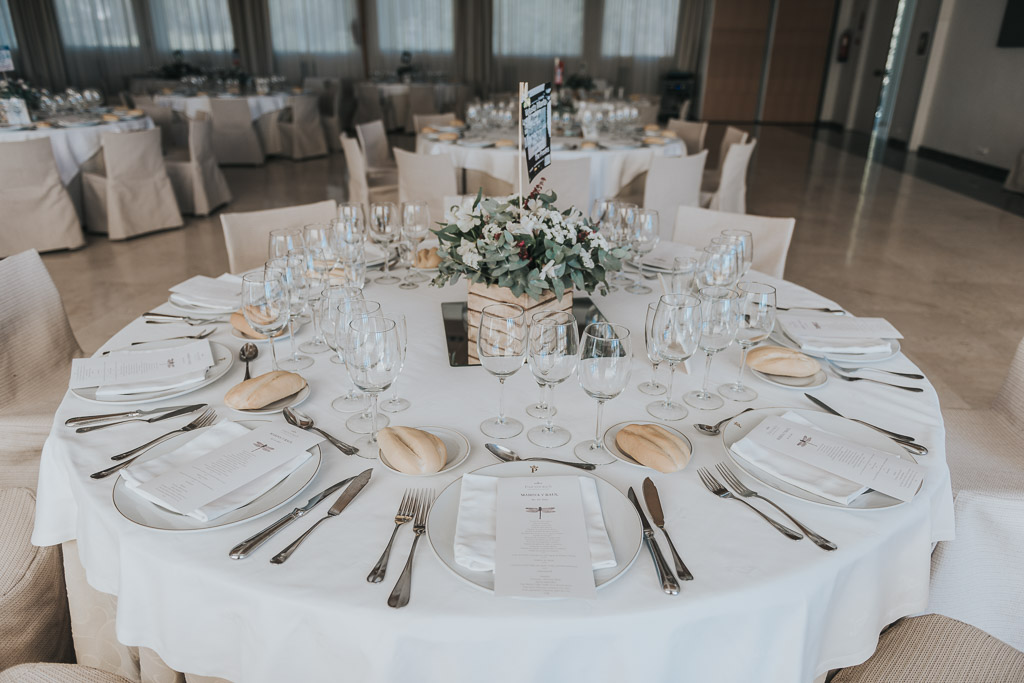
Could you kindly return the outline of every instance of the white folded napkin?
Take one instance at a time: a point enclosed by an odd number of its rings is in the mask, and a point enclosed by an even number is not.
[[[224,274],[216,278],[211,278],[204,276],[196,276],[170,288],[171,300],[177,303],[203,308],[207,308],[213,311],[230,311],[237,310],[240,305],[240,298],[241,280],[238,276],[230,274]]]
[[[115,384],[97,387],[96,398],[107,398],[168,390],[187,387],[201,382],[205,379],[207,370],[206,369],[183,375],[137,383]]]
[[[742,459],[777,478],[809,492],[843,505],[848,505],[869,488],[831,473],[778,452],[752,440],[747,436],[733,444],[731,450]],[[788,412],[782,416],[785,420],[824,431],[821,427],[814,425],[796,413]]]
[[[777,319],[786,335],[800,346],[800,350],[814,354],[831,354],[835,353],[860,354],[882,353],[891,350],[890,341],[882,339],[820,338],[798,333],[787,326],[785,316],[780,315]]]
[[[245,426],[234,422],[225,422],[201,431],[198,436],[179,448],[158,458],[134,464],[120,472],[129,491],[155,504],[203,522],[207,522],[248,504],[271,489],[305,462],[312,454],[308,451],[304,451],[267,473],[212,502],[196,510],[188,511],[177,510],[154,496],[137,488],[156,477],[188,463],[245,434],[249,431]]]
[[[495,566],[496,504],[498,478],[484,475],[466,474],[462,479],[460,502],[454,542],[454,556],[458,564],[472,571],[493,571]],[[588,477],[577,477],[580,487],[584,517],[586,522],[593,569],[613,567],[617,564],[614,553],[605,525],[595,481]]]

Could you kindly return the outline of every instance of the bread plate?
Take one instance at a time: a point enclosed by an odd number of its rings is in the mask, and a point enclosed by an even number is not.
[[[282,412],[285,407],[291,407],[299,405],[307,399],[311,392],[308,382],[303,388],[296,392],[271,403],[261,408],[255,409],[237,409],[229,407],[227,408],[238,413],[249,415],[270,415]]]
[[[750,367],[752,373],[764,382],[786,389],[792,389],[803,390],[814,389],[825,385],[828,381],[828,377],[824,370],[818,370],[815,374],[805,377],[795,377],[766,373]]]
[[[627,464],[648,470],[657,471],[642,464],[619,449],[615,441],[620,430],[629,425],[655,425],[660,427],[680,438],[685,442],[690,450],[692,460],[694,450],[692,443],[686,435],[673,427],[658,421],[638,420],[631,420],[614,425],[605,432],[603,439],[605,446],[614,457]]]
[[[415,477],[429,477],[448,472],[454,469],[467,459],[470,452],[470,444],[467,438],[460,432],[451,428],[435,426],[421,426],[415,428],[430,433],[442,440],[446,449],[446,462],[443,468],[437,472],[418,474],[403,472],[399,470],[390,463],[382,451],[378,452],[380,461],[391,471],[399,475]]]

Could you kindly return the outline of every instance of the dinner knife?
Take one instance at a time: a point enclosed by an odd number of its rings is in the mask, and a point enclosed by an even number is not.
[[[191,406],[168,406],[145,410],[137,409],[118,413],[81,416],[69,418],[65,421],[65,426],[69,427],[94,422],[99,422],[121,418],[132,418],[162,413],[166,411],[175,411]]]
[[[288,559],[308,536],[321,524],[325,521],[340,514],[364,487],[371,477],[373,469],[368,468],[354,478],[332,506],[327,515],[319,520],[305,532],[283,550],[273,557],[270,562],[276,564],[282,564]]]
[[[803,394],[813,403],[827,412],[839,417],[864,425],[884,434],[897,441],[911,442],[915,441],[914,437],[893,432],[877,426],[855,418],[849,418],[843,415],[826,404],[819,399],[806,392]]]
[[[233,559],[244,559],[278,532],[293,521],[310,511],[327,497],[356,478],[354,476],[343,480],[331,486],[310,498],[306,504],[295,509],[264,529],[233,547],[228,555]]]
[[[628,497],[635,507],[643,527],[643,535],[655,565],[658,577],[661,582],[663,591],[668,594],[675,595],[679,593],[679,586],[668,565],[664,558],[655,538],[653,530],[648,521],[632,487],[628,491]]]
[[[133,417],[104,423],[78,427],[75,433],[84,433],[130,422],[136,421],[149,423],[153,423],[191,413],[206,407],[208,404],[195,404],[193,405],[176,408],[165,414],[148,418],[140,417]]]
[[[684,563],[676,550],[672,541],[665,527],[664,514],[658,490],[651,479],[648,477],[644,480],[642,488],[647,506],[655,526],[661,529],[667,540],[672,554],[679,579],[684,581],[693,580],[693,576]]]

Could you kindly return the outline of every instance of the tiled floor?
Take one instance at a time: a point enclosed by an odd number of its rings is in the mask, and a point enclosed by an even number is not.
[[[905,334],[904,349],[927,372],[948,407],[985,406],[996,393],[1024,327],[1024,218],[969,196],[946,188],[888,166],[866,162],[864,155],[815,138],[804,131],[783,127],[765,127],[755,131],[760,140],[749,181],[748,210],[756,214],[797,217],[797,225],[785,276],[842,303],[857,314],[886,316]],[[88,352],[144,310],[165,300],[168,287],[194,274],[216,275],[226,270],[227,262],[218,216],[189,220],[185,228],[114,244],[94,235],[83,250],[44,255],[82,345]],[[339,154],[304,162],[274,161],[261,168],[226,168],[225,173],[235,198],[229,210],[244,211],[345,197],[344,160]]]

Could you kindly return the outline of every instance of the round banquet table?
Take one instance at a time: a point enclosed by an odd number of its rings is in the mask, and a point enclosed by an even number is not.
[[[383,114],[383,120],[386,130],[393,130],[404,129],[408,131],[413,130],[413,122],[409,95],[412,85],[403,83],[391,83],[382,82],[371,84],[376,88]],[[451,112],[455,111],[459,101],[459,89],[467,89],[464,85],[453,83],[435,83],[431,84],[434,94],[436,112]]]
[[[200,111],[207,112],[211,111],[210,97],[205,95],[196,96],[175,95],[157,95],[153,98],[155,105],[171,107],[175,111],[183,112],[190,118],[194,118],[196,113]],[[273,93],[266,95],[246,95],[230,98],[235,99],[242,97],[248,101],[252,120],[257,120],[264,114],[284,109],[287,105],[288,94],[282,93]]]
[[[387,541],[402,492],[408,487],[432,487],[436,493],[463,474],[493,463],[478,423],[497,412],[497,381],[480,367],[448,367],[439,304],[466,299],[465,284],[445,288],[366,285],[366,297],[408,317],[410,346],[400,385],[413,407],[391,417],[393,425],[443,425],[459,429],[472,442],[470,457],[455,470],[429,478],[399,477],[378,461],[343,455],[325,442],[323,468],[306,489],[275,512],[228,528],[191,533],[159,532],[123,519],[110,502],[114,478],[94,481],[87,474],[109,465],[109,455],[168,431],[161,425],[132,425],[77,436],[62,425],[67,417],[107,411],[70,395],[63,401],[42,455],[33,543],[46,546],[75,539],[90,585],[117,598],[116,630],[120,642],[154,649],[174,670],[238,681],[583,681],[810,681],[827,670],[867,660],[884,625],[926,608],[932,543],[953,537],[952,503],[938,399],[930,386],[919,395],[869,383],[830,382],[816,394],[842,412],[916,436],[932,453],[919,459],[928,469],[922,489],[910,503],[867,513],[824,507],[759,488],[810,527],[839,545],[834,553],[786,539],[742,506],[713,496],[701,485],[695,470],[726,459],[721,439],[697,434],[691,423],[716,421],[747,407],[811,407],[801,392],[777,388],[746,376],[761,396],[751,404],[726,403],[719,411],[697,411],[676,424],[694,443],[693,459],[684,471],[666,475],[621,463],[599,467],[596,473],[623,492],[651,476],[659,488],[671,536],[696,579],[682,583],[679,596],[664,595],[645,549],[626,572],[587,600],[526,600],[496,597],[450,574],[425,541],[417,547],[410,605],[398,611],[385,605],[411,545],[412,532],[400,532],[384,583],[368,584],[365,578]],[[323,488],[368,467],[375,471],[368,485],[339,518],[323,525],[287,563],[275,566],[267,560],[328,511],[325,503],[243,561],[228,559],[229,549]],[[635,366],[628,390],[605,406],[604,427],[629,419],[650,419],[643,406],[652,399],[635,389],[651,373],[642,349],[645,308],[656,295],[636,296],[620,291],[594,300],[608,319],[628,325],[633,334]],[[572,459],[572,444],[593,434],[596,405],[572,380],[556,388],[557,423],[571,428],[573,443],[543,454],[521,434],[505,443],[520,453]],[[346,388],[341,368],[323,355],[305,372],[313,393],[300,408],[342,439],[355,440],[329,402]],[[243,378],[244,365],[238,363],[221,380],[173,403],[208,401],[223,419],[245,419],[222,404],[225,392]],[[523,412],[539,391],[527,368],[507,381],[507,406],[528,427],[538,423]],[[114,336],[103,348],[196,331],[181,325],[147,325],[137,319]],[[778,287],[780,306],[832,304],[793,284],[758,275]],[[734,346],[714,359],[712,387],[735,377],[739,352]],[[237,351],[240,342],[221,324],[213,338]],[[917,368],[901,354],[880,366],[909,372]],[[701,377],[680,376],[675,392],[691,390]],[[253,374],[270,369],[265,347]]]
[[[686,154],[685,144],[680,140],[674,140],[664,145],[638,146],[633,149],[608,149],[584,150],[571,148],[580,144],[581,138],[563,138],[553,137],[552,146],[564,145],[566,149],[554,149],[551,156],[554,161],[587,158],[591,160],[590,205],[597,199],[616,196],[620,190],[642,173],[649,169],[653,156],[681,156]],[[456,142],[445,142],[429,139],[422,134],[418,134],[416,147],[417,153],[436,154],[449,154],[456,168],[481,171],[515,186],[517,170],[517,148],[475,147],[464,146]],[[514,139],[514,131],[486,136],[495,139]]]

